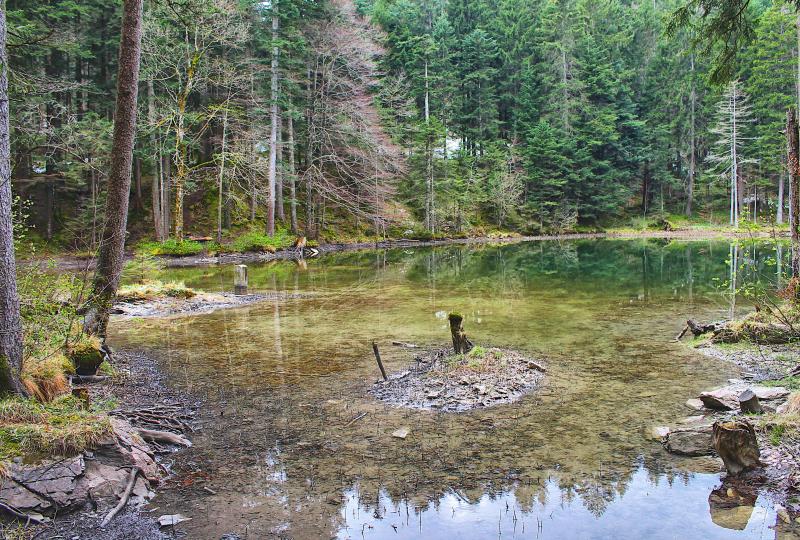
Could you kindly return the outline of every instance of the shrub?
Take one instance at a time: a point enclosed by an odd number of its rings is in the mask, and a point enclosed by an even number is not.
[[[279,249],[284,249],[292,246],[294,239],[293,235],[282,229],[276,230],[275,236],[269,236],[261,232],[253,231],[243,234],[236,239],[231,246],[232,251],[240,253],[249,252],[266,252],[273,253]]]
[[[187,240],[181,241],[174,239],[170,239],[163,242],[146,242],[142,243],[138,246],[138,250],[153,256],[191,256],[201,254],[204,250],[204,246],[199,242]]]

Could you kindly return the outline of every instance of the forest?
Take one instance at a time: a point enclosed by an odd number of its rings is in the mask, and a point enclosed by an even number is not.
[[[0,0],[0,537],[12,539],[327,539],[645,538],[792,539],[800,531],[800,0]]]
[[[248,231],[286,230],[329,239],[463,233],[497,227],[529,234],[644,222],[673,214],[715,223],[757,222],[782,225],[789,218],[785,136],[785,108],[797,104],[800,78],[797,19],[791,3],[760,1],[746,3],[753,37],[736,52],[735,65],[724,81],[714,78],[719,45],[702,55],[691,25],[666,32],[679,2],[485,1],[285,1],[275,10],[261,2],[174,0],[144,4],[142,67],[130,216],[133,237],[162,241],[190,235],[232,239]],[[119,1],[8,1],[13,180],[19,213],[27,216],[37,236],[67,248],[90,251],[97,246],[109,163],[120,25]]]

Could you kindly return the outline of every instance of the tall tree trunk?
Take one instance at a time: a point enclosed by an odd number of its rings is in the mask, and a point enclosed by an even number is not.
[[[692,217],[692,210],[696,170],[696,106],[697,96],[694,77],[695,65],[694,52],[690,57],[691,79],[690,104],[690,152],[689,169],[687,190],[686,213],[688,217]]]
[[[428,70],[428,64],[426,59],[424,72],[425,82],[425,109],[424,109],[426,129],[426,206],[425,223],[427,231],[434,232],[435,227],[433,173],[433,143],[430,131],[429,85]],[[380,209],[376,207],[376,215]]]
[[[218,194],[217,217],[217,242],[221,244],[222,238],[223,208],[224,188],[224,180],[225,168],[227,135],[228,115],[227,105],[224,112],[223,121],[222,146],[221,153],[221,160],[218,179]]]
[[[290,200],[291,227],[294,234],[298,234],[297,211],[296,174],[295,163],[295,147],[293,123],[293,118],[290,113],[287,117],[287,125],[289,149],[288,167],[288,171],[290,182]]]
[[[163,211],[162,206],[163,202],[161,197],[162,189],[163,168],[158,147],[157,135],[155,129],[156,120],[155,97],[154,86],[152,78],[147,80],[148,116],[149,127],[151,130],[150,141],[154,154],[153,158],[152,197],[152,205],[153,221],[156,240],[160,242],[164,241]]]
[[[279,221],[285,222],[284,196],[283,191],[283,185],[285,176],[284,171],[283,139],[282,128],[282,115],[279,108],[277,118],[277,131],[276,144],[277,148],[276,165],[276,216]]]
[[[784,179],[784,170],[779,173],[778,193],[777,202],[777,212],[776,221],[779,225],[783,223],[784,197],[785,182]]]
[[[20,305],[16,280],[16,267],[13,238],[12,209],[10,131],[6,37],[6,8],[4,0],[0,0],[0,393],[25,394],[20,378],[22,366],[23,339],[20,312]]]
[[[274,235],[275,229],[276,178],[277,144],[278,120],[278,55],[279,51],[277,43],[278,36],[279,20],[277,11],[278,7],[276,1],[272,5],[272,38],[273,44],[272,48],[271,71],[271,120],[269,166],[268,177],[268,197],[267,220],[266,233],[271,236]]]
[[[800,193],[798,189],[800,182],[800,152],[797,116],[794,108],[790,108],[787,112],[787,145],[788,167],[790,178],[790,227],[793,252],[792,261],[792,276],[800,276]]]
[[[133,151],[136,131],[138,84],[141,50],[143,0],[124,0],[119,57],[119,69],[116,106],[104,226],[95,275],[84,326],[87,332],[105,337],[110,309],[118,288],[124,261],[124,250],[131,179]]]

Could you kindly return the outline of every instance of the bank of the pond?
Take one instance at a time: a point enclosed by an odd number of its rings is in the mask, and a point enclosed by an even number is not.
[[[122,452],[121,458],[103,446],[86,450],[75,457],[60,460],[78,460],[82,467],[70,473],[71,481],[64,477],[36,477],[32,483],[24,483],[12,476],[16,491],[33,489],[32,493],[43,496],[54,506],[56,512],[48,512],[44,523],[26,523],[24,518],[0,523],[0,533],[3,537],[24,540],[35,538],[66,538],[74,540],[135,538],[139,540],[162,540],[176,537],[173,527],[160,525],[157,501],[151,510],[143,510],[145,504],[170,484],[173,466],[184,459],[185,451],[163,440],[149,438],[167,432],[190,437],[196,426],[195,414],[201,403],[184,392],[176,391],[150,355],[135,351],[117,351],[113,354],[115,374],[96,384],[75,384],[75,388],[91,402],[115,403],[120,405],[108,413],[113,424],[124,426],[122,436],[114,432],[114,443]],[[107,525],[100,524],[121,496],[131,466],[141,468],[129,501]],[[38,474],[37,464],[21,466],[32,474]],[[23,515],[36,511],[26,508],[16,508]],[[142,480],[146,483],[144,488],[137,487]],[[68,506],[61,506],[61,501],[69,502]],[[19,501],[24,502],[30,498],[21,497]],[[126,451],[134,452],[128,457]],[[140,493],[142,488],[150,491]],[[156,467],[151,471],[146,467]]]
[[[762,344],[745,341],[730,343],[716,343],[711,332],[696,337],[686,344],[706,356],[738,366],[741,370],[741,379],[731,379],[726,386],[708,389],[696,396],[687,396],[686,407],[692,411],[690,416],[669,427],[653,428],[651,436],[662,440],[667,450],[673,453],[691,456],[709,455],[715,451],[712,434],[714,422],[744,421],[752,425],[759,450],[761,466],[739,476],[727,474],[723,486],[729,486],[728,493],[765,493],[777,506],[778,516],[785,524],[793,526],[795,520],[800,519],[800,392],[800,343],[778,343]],[[755,395],[754,404],[748,406],[742,401]],[[752,414],[750,406],[760,410],[760,414]],[[719,325],[724,328],[736,321]]]
[[[788,232],[781,230],[736,230],[721,228],[698,228],[668,231],[652,230],[636,230],[622,229],[589,233],[570,233],[555,235],[521,235],[512,233],[489,236],[482,236],[462,238],[444,238],[431,240],[389,239],[366,242],[338,243],[324,243],[314,248],[314,252],[306,251],[307,255],[317,256],[332,253],[378,249],[433,247],[453,245],[498,245],[523,242],[544,241],[563,241],[593,239],[671,239],[689,241],[700,240],[751,239],[763,239],[777,237],[788,237]],[[241,264],[282,260],[297,260],[300,254],[292,248],[268,252],[221,253],[211,255],[204,254],[187,256],[158,256],[158,261],[166,267],[192,267],[222,264]],[[45,260],[36,258],[30,262],[51,263],[61,270],[91,270],[94,266],[94,259],[90,257],[65,254]],[[132,251],[127,257],[133,258]]]

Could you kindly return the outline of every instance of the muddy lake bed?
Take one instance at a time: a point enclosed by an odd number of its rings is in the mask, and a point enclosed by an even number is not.
[[[287,260],[249,266],[250,293],[280,293],[265,301],[235,308],[166,318],[115,318],[108,338],[114,347],[152,353],[174,385],[203,400],[202,428],[174,465],[175,474],[152,505],[161,513],[180,513],[193,518],[177,527],[191,538],[387,538],[795,538],[787,527],[777,527],[775,505],[763,494],[753,505],[725,510],[708,506],[710,493],[721,484],[719,466],[714,460],[673,457],[644,436],[649,426],[667,424],[689,415],[685,400],[742,374],[738,366],[708,357],[672,341],[688,317],[714,321],[746,309],[730,292],[730,280],[774,280],[786,255],[771,243],[650,240],[550,241],[337,253],[299,265]],[[514,349],[548,361],[545,384],[515,402],[456,414],[404,408],[377,401],[367,390],[379,377],[370,343],[377,339],[388,372],[407,370],[416,351],[391,345],[395,341],[436,348],[449,342],[447,313],[456,310],[464,315],[467,332],[476,344]],[[233,266],[165,269],[158,277],[209,292],[233,291]],[[409,430],[405,439],[391,436],[401,428]]]

